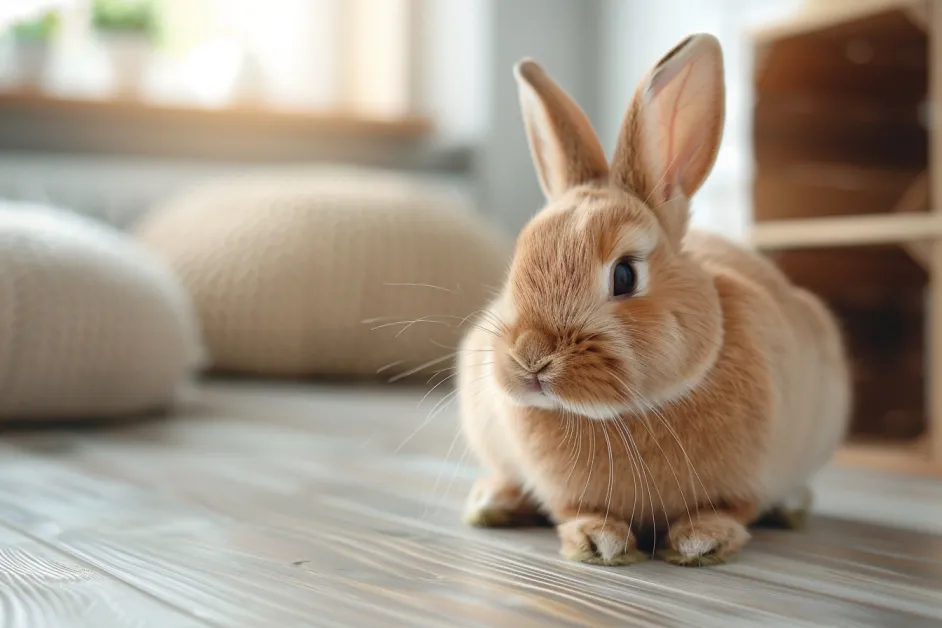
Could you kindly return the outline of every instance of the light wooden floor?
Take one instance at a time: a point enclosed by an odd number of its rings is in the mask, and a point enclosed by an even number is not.
[[[552,531],[482,531],[465,528],[459,519],[460,504],[475,473],[457,436],[454,410],[445,411],[395,452],[428,413],[438,396],[416,407],[421,395],[414,391],[219,383],[198,390],[196,406],[181,417],[113,431],[4,434],[0,439],[0,626],[33,627],[187,626],[252,627],[321,626],[677,626],[942,626],[942,484],[835,470],[826,472],[818,488],[818,514],[802,533],[760,530],[739,561],[716,569],[683,569],[656,562],[609,570],[560,561]]]

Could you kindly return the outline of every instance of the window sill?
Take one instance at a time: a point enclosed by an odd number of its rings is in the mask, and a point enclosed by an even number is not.
[[[382,118],[345,112],[280,110],[247,107],[205,108],[155,104],[128,99],[110,100],[73,99],[28,92],[0,93],[0,148],[7,150],[125,154],[148,156],[221,159],[240,161],[268,161],[309,159],[327,155],[350,160],[364,145],[402,146],[419,142],[432,135],[433,127],[430,119],[420,116]]]

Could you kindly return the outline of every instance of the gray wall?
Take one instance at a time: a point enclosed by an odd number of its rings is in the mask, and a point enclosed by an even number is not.
[[[537,59],[559,84],[573,95],[593,120],[598,118],[600,101],[598,60],[600,55],[599,26],[604,0],[491,0],[491,46],[488,67],[490,75],[490,92],[487,99],[488,125],[478,153],[479,197],[483,207],[502,225],[515,232],[543,205],[543,199],[530,159],[517,99],[517,91],[511,68],[521,58],[527,56]]]
[[[737,237],[745,233],[751,217],[751,178],[752,156],[750,140],[752,52],[746,29],[759,22],[777,18],[797,9],[802,0],[489,0],[492,46],[488,65],[490,93],[487,103],[488,120],[479,160],[479,196],[486,210],[506,228],[515,231],[543,204],[537,181],[530,164],[511,69],[520,56],[537,57],[556,80],[577,99],[589,115],[609,156],[612,151],[625,110],[637,84],[649,66],[686,34],[705,31],[717,35],[723,44],[727,73],[727,124],[724,142],[714,172],[693,203],[693,224]]]

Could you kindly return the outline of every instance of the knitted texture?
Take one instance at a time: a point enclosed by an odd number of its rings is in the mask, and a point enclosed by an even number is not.
[[[188,297],[167,267],[122,233],[76,215],[32,204],[0,202],[0,418],[11,420],[89,418],[106,418],[162,409],[173,402],[177,387],[198,367],[201,358],[198,325]]]
[[[461,319],[483,307],[493,290],[503,281],[511,243],[490,230],[476,213],[454,198],[395,174],[345,169],[320,169],[259,173],[203,184],[149,213],[135,231],[139,238],[173,267],[195,300],[215,370],[274,376],[375,376],[380,369],[385,378],[452,353],[464,326]]]

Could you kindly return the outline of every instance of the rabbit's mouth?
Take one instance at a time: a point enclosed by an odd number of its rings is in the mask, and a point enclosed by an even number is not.
[[[528,392],[538,393],[542,393],[544,389],[544,385],[540,374],[529,374],[525,379],[525,387]]]
[[[511,402],[519,406],[564,413],[568,416],[581,416],[591,420],[605,421],[617,419],[634,410],[625,403],[581,400],[565,396],[562,383],[542,374],[520,373],[512,376],[511,381],[506,381],[501,387]]]
[[[535,373],[518,367],[516,363],[511,364],[495,365],[494,373],[499,387],[511,402],[518,406],[555,410],[560,409],[560,400],[555,392],[553,382],[546,371],[539,371]]]
[[[605,362],[606,354],[579,346],[555,346],[532,334],[521,336],[532,343],[517,342],[512,348],[498,348],[491,374],[508,399],[517,406],[553,411],[595,420],[609,420],[618,418],[631,410],[620,385],[624,374],[611,363],[615,358]]]

